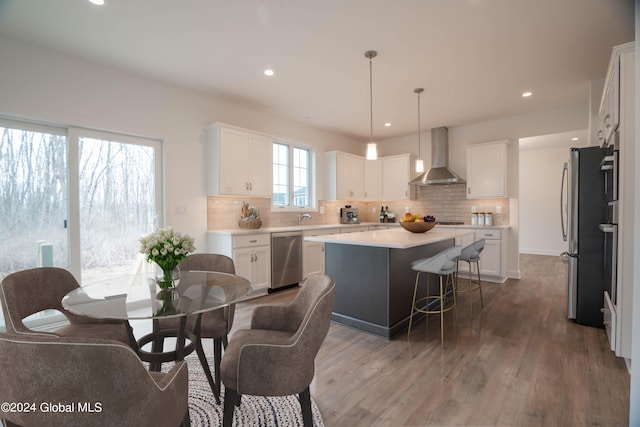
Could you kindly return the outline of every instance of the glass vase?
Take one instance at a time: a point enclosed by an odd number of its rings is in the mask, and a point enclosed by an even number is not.
[[[158,286],[162,289],[167,289],[176,287],[178,285],[180,278],[180,270],[177,265],[174,269],[164,269],[158,268],[159,270],[156,274],[156,282]]]
[[[179,296],[176,287],[170,287],[168,288],[162,288],[157,295],[157,299],[159,304],[159,307],[154,314],[156,317],[161,316],[165,316],[174,315],[180,312],[176,307],[175,303]]]

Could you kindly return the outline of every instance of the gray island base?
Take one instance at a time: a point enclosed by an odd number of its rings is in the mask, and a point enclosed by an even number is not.
[[[455,237],[470,234],[469,230],[440,229],[436,227],[429,232],[417,234],[411,233],[401,228],[360,232],[339,235],[307,237],[307,240],[325,242],[325,271],[336,281],[336,293],[332,316],[332,321],[388,339],[408,328],[415,281],[415,273],[411,268],[411,263],[416,260],[433,256],[443,250],[455,245]],[[427,295],[423,285],[419,290],[418,297]],[[432,280],[433,288],[430,293],[436,293],[437,280]]]

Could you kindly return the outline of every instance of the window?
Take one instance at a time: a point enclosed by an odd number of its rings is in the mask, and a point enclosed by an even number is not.
[[[273,147],[273,206],[279,208],[309,208],[313,207],[311,178],[312,152],[310,148],[281,142],[274,142]]]

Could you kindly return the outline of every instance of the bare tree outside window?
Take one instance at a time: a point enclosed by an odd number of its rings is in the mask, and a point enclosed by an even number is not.
[[[131,273],[138,268],[142,258],[138,252],[139,247],[138,238],[156,228],[154,151],[153,147],[88,138],[81,138],[79,148],[79,174],[81,253],[81,266],[83,274],[83,281],[91,279],[88,275],[97,273],[104,279],[105,269],[114,274]]]
[[[55,258],[55,265],[66,266],[68,253],[65,223],[67,216],[67,190],[68,186],[66,152],[67,136],[0,127],[0,233],[3,243],[0,247],[0,277],[14,271],[36,267],[40,263],[48,264]],[[39,241],[47,243],[51,253],[46,255],[44,260],[38,258],[37,245]]]
[[[121,274],[131,274],[146,267],[138,251],[138,238],[152,231],[158,226],[157,209],[157,180],[159,141],[153,141],[148,145],[95,138],[80,137],[70,142],[78,144],[78,176],[69,176],[68,154],[69,142],[66,135],[43,131],[34,125],[34,131],[0,126],[0,235],[4,241],[0,248],[0,278],[15,271],[42,266],[70,267],[69,253],[78,253],[83,284]],[[69,223],[69,190],[75,194],[79,207],[79,224]],[[74,252],[69,250],[68,233],[70,227],[79,227],[80,248]]]

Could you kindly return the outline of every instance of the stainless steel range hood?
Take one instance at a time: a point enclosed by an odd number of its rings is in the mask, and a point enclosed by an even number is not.
[[[448,168],[448,129],[445,127],[431,128],[431,133],[432,161],[430,169],[409,182],[410,185],[419,186],[454,184],[464,184],[465,181]]]

